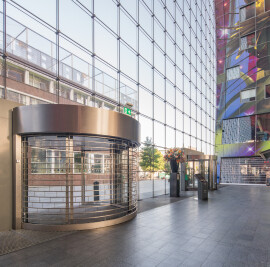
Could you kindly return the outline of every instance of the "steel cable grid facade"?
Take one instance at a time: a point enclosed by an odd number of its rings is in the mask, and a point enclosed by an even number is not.
[[[76,104],[115,110],[123,113],[126,105],[131,104],[131,115],[140,121],[142,128],[142,143],[147,144],[147,139],[151,139],[152,145],[162,153],[168,148],[176,146],[195,149],[206,154],[214,154],[216,91],[216,56],[215,9],[213,0],[204,1],[200,0],[152,0],[148,1],[140,0],[125,1],[121,0],[49,0],[45,1],[5,0],[0,8],[0,16],[3,22],[0,26],[3,38],[0,38],[0,54],[2,58],[0,85],[0,97],[28,105],[39,103]],[[152,163],[147,172],[141,169],[139,193],[141,199],[168,193],[168,180],[159,179],[164,175],[165,168],[161,167],[157,172]]]

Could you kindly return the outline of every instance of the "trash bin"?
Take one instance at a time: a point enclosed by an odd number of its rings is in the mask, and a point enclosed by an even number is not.
[[[170,197],[179,197],[180,195],[180,187],[179,174],[177,173],[171,173],[170,176]]]
[[[266,186],[270,186],[270,178],[266,178]]]
[[[198,174],[195,175],[195,176],[198,180],[198,199],[203,200],[208,200],[208,183],[202,175]]]
[[[96,180],[94,183],[94,201],[99,201],[100,199],[99,184],[98,180],[97,182]]]

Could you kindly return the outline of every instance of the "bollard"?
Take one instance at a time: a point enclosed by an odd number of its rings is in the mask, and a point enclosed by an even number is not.
[[[94,201],[99,201],[100,200],[99,191],[99,183],[100,182],[96,181],[94,183]]]

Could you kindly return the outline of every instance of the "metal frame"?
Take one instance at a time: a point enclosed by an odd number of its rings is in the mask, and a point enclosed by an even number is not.
[[[49,225],[22,223],[22,228],[27,229],[25,230],[48,231],[69,231],[93,229],[101,228],[110,226],[126,222],[132,219],[137,216],[137,211],[134,212],[126,216],[120,218],[99,222],[89,223],[79,224],[59,225]]]
[[[209,180],[208,187],[211,190],[217,190],[217,156],[213,155],[187,155],[187,162],[190,161],[198,161],[200,162],[207,161],[209,162],[208,171]]]

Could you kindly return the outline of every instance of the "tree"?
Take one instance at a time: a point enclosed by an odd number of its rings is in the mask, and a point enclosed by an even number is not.
[[[166,174],[166,175],[171,173],[171,169],[170,164],[169,162],[164,162],[164,171]]]
[[[164,162],[162,153],[156,148],[155,149],[152,143],[152,139],[148,137],[146,137],[146,139],[144,143],[144,147],[143,147],[141,152],[140,167],[141,167],[143,171],[156,171],[163,170],[164,168]]]

